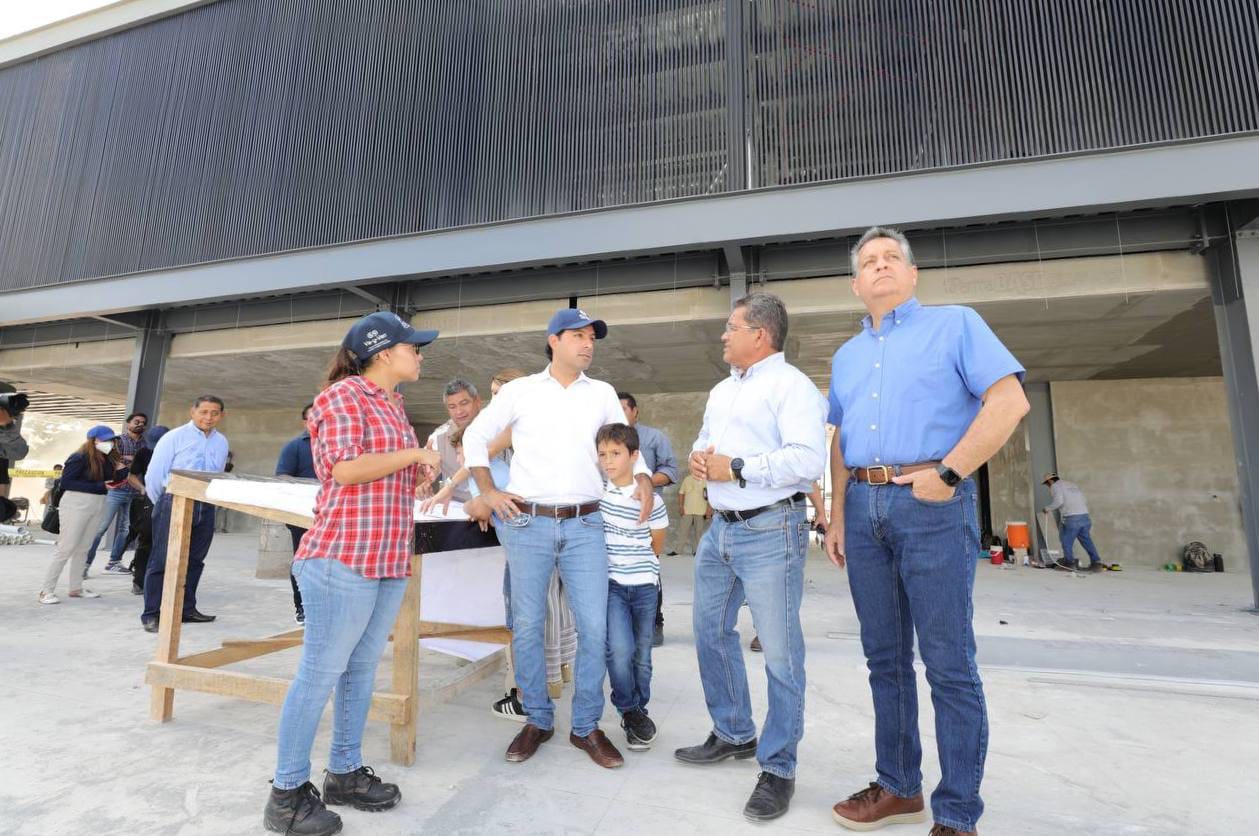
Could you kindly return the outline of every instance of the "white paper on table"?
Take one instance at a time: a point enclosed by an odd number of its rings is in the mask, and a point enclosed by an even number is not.
[[[423,559],[421,585],[421,620],[487,627],[504,626],[505,611],[502,593],[502,580],[505,562],[505,553],[501,546],[424,554]],[[504,644],[477,642],[455,638],[421,639],[421,646],[475,662],[501,649]]]
[[[308,482],[290,482],[254,481],[247,479],[212,479],[206,489],[207,500],[252,505],[273,510],[277,510],[313,518],[315,503],[319,485]],[[425,513],[420,510],[421,503],[418,499],[414,504],[413,519],[418,522],[467,521],[461,502],[452,501],[443,513]]]

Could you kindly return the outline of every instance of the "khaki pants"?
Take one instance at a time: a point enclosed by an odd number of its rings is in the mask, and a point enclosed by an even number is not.
[[[70,593],[78,592],[82,585],[82,576],[88,548],[104,515],[106,496],[102,494],[91,494],[75,491],[65,491],[59,504],[60,532],[41,590],[48,593],[54,592],[66,562],[70,562],[68,585]]]
[[[693,514],[685,514],[680,517],[678,537],[678,548],[687,550],[691,555],[696,554],[700,538],[702,537],[706,527],[706,521],[703,515]]]

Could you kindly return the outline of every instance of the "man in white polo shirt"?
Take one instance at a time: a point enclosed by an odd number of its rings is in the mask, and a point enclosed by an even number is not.
[[[511,582],[512,644],[518,683],[528,721],[506,751],[507,761],[523,762],[553,735],[554,707],[546,688],[544,641],[547,590],[553,573],[558,569],[575,619],[579,638],[575,663],[571,742],[606,769],[623,765],[622,756],[597,725],[603,712],[608,581],[608,565],[599,503],[605,490],[594,439],[603,425],[625,420],[615,388],[583,374],[592,362],[595,342],[607,335],[607,325],[576,308],[557,311],[548,325],[547,355],[551,362],[542,372],[507,383],[468,427],[463,438],[465,462],[485,504],[492,510],[498,537],[506,552]],[[511,427],[513,453],[507,490],[496,490],[489,468],[488,443]],[[639,456],[634,470],[644,522],[654,503],[650,474]]]

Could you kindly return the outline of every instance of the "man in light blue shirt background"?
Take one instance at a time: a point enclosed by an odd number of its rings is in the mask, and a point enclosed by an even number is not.
[[[154,507],[152,520],[153,546],[144,581],[144,608],[140,621],[147,632],[157,632],[166,561],[172,500],[165,492],[173,470],[223,471],[228,459],[229,447],[227,439],[216,429],[225,412],[223,400],[213,395],[202,395],[194,401],[189,422],[166,433],[156,445],[145,479],[145,489]],[[214,533],[214,506],[198,502],[193,505],[192,530],[182,612],[183,623],[203,623],[215,620],[215,616],[202,614],[196,607],[197,589]]]

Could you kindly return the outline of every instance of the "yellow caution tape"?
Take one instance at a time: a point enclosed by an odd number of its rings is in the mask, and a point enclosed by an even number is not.
[[[9,472],[12,478],[54,478],[58,476],[57,472],[51,469],[45,470],[17,469],[11,468]]]

